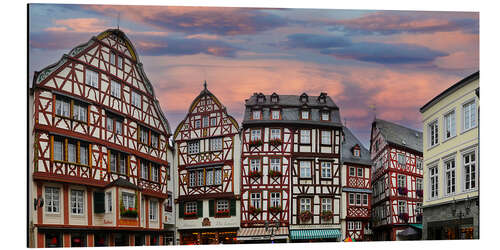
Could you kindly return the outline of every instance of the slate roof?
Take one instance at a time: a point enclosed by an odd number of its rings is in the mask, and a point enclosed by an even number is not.
[[[341,155],[341,159],[342,163],[347,162],[351,163],[355,163],[367,165],[371,165],[372,164],[369,150],[365,148],[362,144],[349,128],[343,126],[344,135],[344,139],[341,146],[342,150]],[[359,145],[360,149],[360,157],[354,156],[352,149],[355,145]]]
[[[138,186],[128,181],[123,178],[118,178],[118,179],[112,182],[107,185],[106,184],[106,188],[112,186],[116,186],[128,188],[138,190],[139,188]]]
[[[423,152],[423,133],[419,131],[397,124],[387,121],[376,118],[374,122],[384,138],[387,142],[405,147],[419,152]]]
[[[319,96],[308,96],[308,102],[301,102],[300,95],[278,95],[279,100],[276,104],[271,102],[271,95],[265,95],[256,93],[244,102],[246,107],[243,120],[243,125],[258,124],[266,123],[273,124],[297,124],[310,125],[331,126],[342,127],[339,109],[332,99],[324,93],[321,94],[325,96],[325,103],[321,103],[319,100]],[[280,108],[281,110],[282,120],[271,120],[270,117],[271,108]],[[301,120],[299,116],[300,111],[304,108],[310,109],[310,120]],[[253,109],[262,109],[262,120],[252,120],[251,117]],[[321,111],[330,109],[331,115],[331,121],[321,121]],[[258,103],[256,98],[260,95],[265,96],[265,101]]]

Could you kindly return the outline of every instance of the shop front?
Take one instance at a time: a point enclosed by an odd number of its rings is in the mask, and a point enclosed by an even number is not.
[[[290,230],[290,238],[292,242],[336,242],[340,241],[341,237],[341,233],[339,229],[301,229],[299,230]]]
[[[225,244],[234,244],[238,243],[236,239],[237,233],[237,228],[232,228],[230,229],[222,229],[200,230],[184,230],[179,232],[180,236],[180,245],[202,245]]]
[[[289,238],[288,232],[288,227],[280,227],[277,229],[268,228],[267,230],[263,227],[255,227],[251,228],[241,228],[238,232],[237,239],[239,243],[246,244],[272,243],[287,243]]]

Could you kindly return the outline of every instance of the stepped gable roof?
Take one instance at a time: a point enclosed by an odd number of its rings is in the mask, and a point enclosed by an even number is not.
[[[423,133],[419,131],[391,122],[379,119],[375,119],[374,122],[387,142],[414,150],[418,152],[423,152]]]
[[[260,124],[264,123],[275,124],[295,124],[329,126],[342,127],[339,108],[335,103],[332,98],[325,93],[322,93],[318,96],[309,96],[304,93],[301,95],[278,95],[274,93],[271,95],[265,95],[261,93],[253,93],[255,94],[245,101],[246,108],[243,120],[243,125]],[[270,109],[280,107],[282,119],[280,120],[271,120]],[[262,109],[262,120],[252,120],[251,117],[253,109]],[[299,116],[302,109],[310,110],[310,120],[301,120]],[[321,111],[330,111],[330,121],[321,121]],[[279,101],[275,102],[272,101],[272,96],[276,96]],[[258,101],[259,97],[262,101]]]
[[[343,126],[344,135],[344,139],[342,142],[342,146],[341,159],[343,163],[345,162],[361,164],[366,165],[370,165],[372,164],[369,150],[365,148],[362,144],[349,128]],[[358,157],[354,156],[353,149],[357,144],[360,149],[360,156]]]
[[[114,181],[106,185],[106,188],[113,186],[117,186],[127,188],[138,190],[139,190],[139,187],[136,185],[123,178],[119,178]]]

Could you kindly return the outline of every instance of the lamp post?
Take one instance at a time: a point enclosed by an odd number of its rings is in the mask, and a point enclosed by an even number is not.
[[[458,219],[458,224],[456,227],[456,231],[458,234],[458,239],[459,239],[463,238],[461,236],[460,227],[462,223],[462,218],[470,214],[470,209],[472,201],[468,198],[470,197],[468,195],[465,201],[465,211],[457,209],[457,203],[454,197],[452,207],[452,214],[453,216],[457,216],[459,220]]]
[[[271,243],[274,243],[274,233],[275,233],[274,229],[276,228],[276,232],[279,228],[279,222],[276,218],[273,222],[266,221],[265,223],[265,227],[266,233],[269,229],[270,227],[271,231],[271,236],[270,234]]]

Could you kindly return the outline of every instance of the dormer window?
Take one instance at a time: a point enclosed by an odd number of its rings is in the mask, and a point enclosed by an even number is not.
[[[307,110],[302,110],[301,113],[301,119],[306,120],[311,119],[309,118],[310,116],[309,111]]]
[[[275,93],[274,92],[271,96],[271,102],[273,103],[277,103],[279,100],[279,98],[277,94]]]
[[[326,121],[330,120],[330,112],[328,111],[322,111],[321,114],[321,119],[322,121]]]
[[[257,102],[260,103],[264,103],[265,101],[265,97],[261,92],[257,97]]]
[[[303,93],[300,97],[300,101],[303,103],[304,103],[308,102],[308,98],[307,94]]]
[[[326,95],[328,94],[324,93],[321,93],[319,97],[318,98],[318,102],[323,104],[326,103]]]
[[[253,110],[252,113],[252,119],[255,120],[260,120],[261,118],[261,111],[259,110]]]

